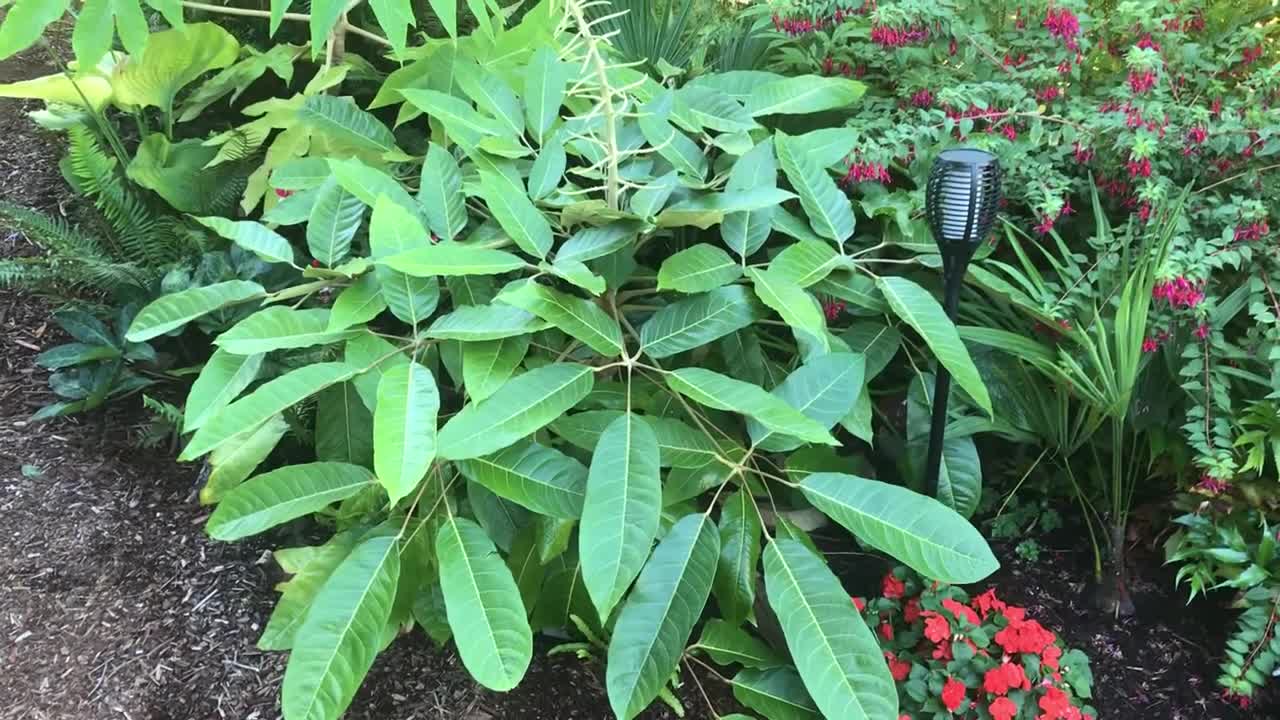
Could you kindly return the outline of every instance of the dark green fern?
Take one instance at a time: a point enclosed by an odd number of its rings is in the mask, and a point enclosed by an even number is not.
[[[130,287],[144,289],[160,277],[163,270],[117,256],[108,240],[72,226],[64,220],[0,200],[0,225],[22,233],[30,242],[44,251],[44,256],[10,259],[0,262],[0,286],[18,286],[39,290],[98,288],[115,295]]]

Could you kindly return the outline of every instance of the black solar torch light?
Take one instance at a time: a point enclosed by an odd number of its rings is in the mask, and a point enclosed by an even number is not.
[[[996,218],[1001,190],[1001,170],[997,159],[989,153],[974,149],[959,148],[943,151],[933,164],[926,188],[926,212],[929,225],[942,257],[946,314],[955,322],[959,295],[967,267],[979,244],[988,237]],[[950,373],[940,364],[937,368],[926,470],[926,487],[930,495],[936,495],[947,419],[947,404],[950,386]]]

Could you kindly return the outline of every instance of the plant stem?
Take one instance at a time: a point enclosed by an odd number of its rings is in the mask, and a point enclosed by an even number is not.
[[[271,11],[221,6],[187,0],[182,3],[186,8],[220,14],[249,17],[271,18]],[[283,13],[283,19],[293,21],[310,22],[310,14],[294,13]]]
[[[587,46],[586,61],[592,63],[600,88],[600,103],[607,155],[608,174],[605,189],[607,206],[613,210],[619,210],[619,153],[617,139],[615,113],[613,105],[614,90],[608,79],[606,65],[598,47],[600,40],[593,34],[579,2],[567,3],[579,27]]]

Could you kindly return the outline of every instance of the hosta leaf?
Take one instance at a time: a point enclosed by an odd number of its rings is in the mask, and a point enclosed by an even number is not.
[[[265,296],[265,290],[257,283],[238,280],[231,280],[206,286],[192,288],[160,297],[147,305],[134,317],[126,335],[128,342],[144,342],[181,327],[193,320],[225,307]]]
[[[864,361],[862,356],[848,353],[832,353],[812,359],[793,372],[771,393],[784,400],[803,414],[829,429],[851,412],[858,396],[864,389]],[[790,451],[801,445],[798,440],[783,437],[752,422],[748,429],[756,446],[774,452]]]
[[[353,548],[352,538],[347,535],[339,535],[320,547],[306,563],[296,570],[291,579],[280,586],[281,594],[256,646],[263,650],[288,650],[292,648],[298,629],[302,624],[317,594],[343,560],[350,555]],[[277,550],[277,561],[281,560],[281,553]]]
[[[219,217],[196,217],[197,221],[219,235],[252,252],[265,262],[294,264],[294,252],[287,239],[259,223],[250,221],[233,221]]]
[[[584,262],[608,255],[632,243],[643,227],[641,223],[635,221],[623,220],[599,226],[590,226],[579,229],[556,252],[555,263],[562,263],[571,261]]]
[[[410,493],[425,475],[435,457],[436,447],[436,426],[440,400],[434,377],[428,369],[415,361],[384,371],[378,387],[378,398],[373,422],[374,434],[374,467],[379,481],[387,491],[392,505]]]
[[[300,120],[314,129],[356,149],[385,153],[399,153],[394,136],[375,116],[359,108],[351,98],[318,94],[307,96],[298,115]]]
[[[549,47],[540,47],[534,53],[524,74],[524,88],[523,95],[528,128],[540,145],[546,141],[548,131],[559,116],[559,110],[564,98],[566,85],[572,74],[571,68],[559,60],[555,51]]]
[[[209,71],[230,65],[236,61],[241,47],[232,34],[213,23],[203,22],[151,33],[147,38],[143,52],[118,65],[113,73],[112,82],[118,102],[125,105],[158,107],[171,114],[175,97],[181,89]]]
[[[985,578],[1000,567],[981,534],[961,516],[937,501],[903,487],[843,474],[831,473],[815,473],[802,480],[801,489],[810,502],[852,533],[863,543],[886,553],[925,576],[942,582],[960,584],[976,582]]]
[[[661,511],[661,487],[657,439],[647,422],[638,415],[627,413],[617,418],[605,429],[593,453],[579,533],[580,554],[587,590],[601,618],[608,618],[612,610],[645,564],[648,552],[657,533]]]
[[[714,526],[706,515],[700,513],[685,517],[675,524],[654,551],[620,613],[610,641],[606,669],[606,684],[611,707],[618,718],[631,720],[651,703],[676,669],[693,628],[708,598],[720,544]]]
[[[623,342],[622,333],[618,323],[596,304],[588,300],[552,289],[531,280],[505,290],[497,297],[496,301],[518,307],[539,317],[579,340],[604,357],[617,357],[623,353]]]
[[[370,249],[374,258],[381,260],[428,245],[427,232],[414,215],[388,198],[379,198],[375,203],[369,227]],[[439,280],[435,277],[418,278],[397,271],[384,264],[377,264],[375,270],[382,295],[388,307],[397,318],[413,326],[426,320],[436,309],[439,296]]]
[[[452,243],[440,243],[427,245],[388,257],[379,261],[398,271],[418,277],[441,276],[486,275],[506,273],[526,267],[526,263],[517,256],[503,251]]]
[[[532,656],[532,634],[518,587],[510,571],[483,530],[470,520],[450,515],[448,521],[441,525],[436,536],[436,552],[440,567],[440,578],[449,622],[463,663],[476,681],[487,688],[502,692],[514,688],[524,676]]]
[[[686,293],[698,293],[726,285],[741,277],[742,269],[728,254],[718,248],[708,244],[697,244],[667,258],[660,267],[657,278],[659,290],[675,290]]]
[[[213,415],[228,405],[256,378],[264,356],[257,354],[247,356],[234,354],[219,348],[211,356],[190,389],[186,399],[183,432],[190,432],[198,429]]]
[[[539,258],[545,258],[553,243],[552,229],[546,218],[531,202],[522,184],[503,173],[481,168],[479,193],[501,227],[524,252]]]
[[[274,350],[306,347],[340,341],[351,337],[355,331],[340,331],[332,332],[328,330],[330,310],[326,309],[295,310],[285,306],[271,306],[246,317],[221,335],[214,341],[220,348],[235,354],[246,355],[269,352]]]
[[[806,114],[847,107],[857,101],[867,89],[862,83],[842,78],[807,75],[786,78],[766,83],[755,87],[746,101],[746,109],[752,117],[774,114]]]
[[[417,199],[423,208],[432,232],[445,241],[456,239],[466,225],[467,217],[460,170],[452,155],[440,145],[430,143],[423,167]]]
[[[513,444],[546,425],[572,407],[590,392],[594,379],[592,368],[572,363],[554,363],[516,376],[486,400],[468,404],[448,421],[440,431],[438,443],[439,457],[450,460],[463,460],[490,454]]]
[[[358,197],[348,192],[335,178],[330,178],[320,187],[307,225],[306,236],[308,248],[313,257],[325,266],[332,267],[341,263],[349,255],[351,242],[363,220],[365,205]]]
[[[374,481],[373,475],[365,468],[344,463],[316,462],[306,464],[286,466],[252,478],[235,488],[220,502],[208,521],[207,530],[211,537],[225,541],[235,540],[262,532],[282,523],[316,512],[335,502],[351,497]]]
[[[528,443],[511,447],[493,454],[459,462],[458,467],[468,479],[487,488],[498,495],[542,515],[560,518],[576,518],[581,515],[589,470],[578,461],[554,449],[535,443]]]
[[[772,720],[821,720],[817,708],[796,671],[788,666],[760,670],[751,668],[740,671],[731,681],[734,697],[745,706]]]
[[[342,363],[318,363],[293,370],[260,386],[252,392],[214,415],[200,428],[179,457],[183,461],[194,460],[247,428],[254,427],[270,417],[313,395],[329,385],[350,379],[358,369]]]
[[[733,626],[741,625],[751,614],[755,597],[757,570],[760,554],[761,520],[750,494],[747,490],[739,490],[727,498],[722,507],[719,522],[720,553],[713,588],[721,616]]]
[[[988,415],[993,414],[991,401],[986,387],[956,329],[940,304],[924,288],[905,278],[893,276],[885,276],[878,279],[878,286],[895,314],[914,329],[929,346],[942,366],[948,370],[955,380]]]
[[[748,268],[747,272],[752,280],[756,294],[766,305],[778,313],[787,324],[794,329],[803,331],[815,337],[824,349],[830,347],[827,338],[825,318],[817,300],[798,285],[770,271],[764,271],[754,268]]]
[[[704,625],[702,634],[695,647],[704,650],[717,664],[726,665],[738,664],[750,668],[765,668],[784,665],[785,661],[773,650],[760,640],[753,637],[736,625],[721,619],[711,619]],[[722,535],[721,546],[721,558],[724,556],[724,541]]]
[[[282,709],[286,720],[336,720],[345,712],[379,651],[395,597],[400,574],[400,559],[397,540],[394,536],[379,535],[363,541],[341,562],[321,588],[296,635],[283,680]]]
[[[478,401],[489,397],[505,383],[524,359],[531,341],[528,335],[485,341],[463,343],[462,352],[464,385],[468,395],[473,399]]]
[[[281,415],[276,415],[252,428],[235,436],[212,452],[208,460],[210,471],[207,479],[199,494],[201,504],[216,504],[231,490],[241,484],[264,461],[289,428]]]
[[[666,376],[667,383],[672,389],[702,405],[716,409],[739,413],[751,417],[770,430],[797,437],[807,442],[834,445],[839,444],[821,424],[807,417],[781,399],[752,384],[736,380],[703,368],[691,367],[673,371]]]
[[[704,345],[740,329],[747,327],[762,317],[761,309],[746,288],[735,285],[720,288],[673,303],[654,314],[640,329],[640,338],[643,351],[651,357],[659,359]]]
[[[373,452],[372,418],[352,382],[345,382],[333,385],[321,391],[317,397],[315,436],[316,457],[320,460],[341,462],[365,466],[372,465]]]
[[[105,345],[90,345],[83,343],[67,343],[53,348],[38,355],[35,360],[38,365],[47,369],[54,370],[77,366],[101,360],[121,357],[121,349]]]
[[[334,301],[326,329],[330,331],[341,331],[370,321],[388,307],[383,297],[375,273],[367,273],[356,280],[356,282],[342,290]]]
[[[842,244],[854,233],[855,219],[850,201],[838,187],[825,168],[813,159],[795,150],[791,145],[791,139],[780,134],[774,139],[780,165],[798,194],[803,208],[813,229],[818,235]]]
[[[811,241],[801,241],[788,246],[771,261],[768,270],[772,275],[785,279],[803,288],[807,288],[825,279],[832,271],[846,262],[829,244]]]
[[[476,306],[466,305],[458,307],[452,312],[437,319],[426,332],[427,337],[447,340],[476,341],[485,341],[517,336],[544,330],[547,325],[535,316],[519,308],[507,305],[496,304]]]

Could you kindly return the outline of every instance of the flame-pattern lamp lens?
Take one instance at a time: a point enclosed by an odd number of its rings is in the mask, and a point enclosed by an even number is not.
[[[966,260],[971,257],[978,244],[988,236],[995,222],[1001,193],[1001,169],[995,156],[980,150],[960,148],[942,151],[932,167],[926,188],[926,212],[931,231],[944,259],[960,257]]]

